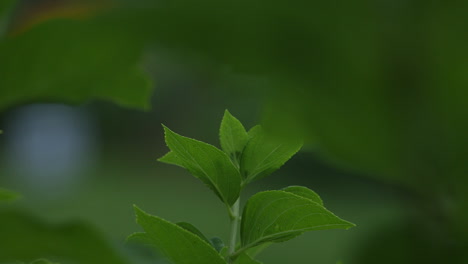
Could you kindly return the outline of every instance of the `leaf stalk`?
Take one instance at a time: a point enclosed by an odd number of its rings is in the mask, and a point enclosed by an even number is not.
[[[234,204],[231,209],[232,210],[229,211],[233,213],[230,215],[231,222],[230,229],[229,251],[228,252],[229,254],[228,263],[232,263],[233,262],[233,258],[231,258],[231,255],[234,254],[236,247],[237,239],[238,229],[240,218],[240,197]]]

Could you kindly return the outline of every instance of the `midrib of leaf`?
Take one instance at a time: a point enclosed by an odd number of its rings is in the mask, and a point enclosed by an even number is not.
[[[228,132],[230,132],[224,135],[228,136],[230,148],[235,150],[234,146],[235,146],[234,134],[233,131],[234,131],[230,125],[228,128]],[[242,156],[244,150],[249,140],[248,139],[246,143],[240,152],[239,157],[237,157],[235,151],[233,154],[234,160],[237,162],[232,164],[239,170],[240,168],[240,160]],[[233,160],[229,158],[231,161]]]
[[[212,178],[206,172],[198,162],[192,156],[179,140],[177,137],[173,137],[178,144],[192,161],[193,161],[202,172],[209,181],[210,182],[212,183],[218,195],[222,197],[224,203],[228,204],[228,201],[226,201],[226,197],[223,197],[222,193],[219,188],[217,181],[218,181],[218,175],[215,175],[216,179],[216,182],[214,182]],[[206,143],[199,141],[198,142],[202,144],[206,144]],[[213,161],[210,159],[211,164],[213,165]],[[229,195],[231,191],[229,187]]]
[[[227,135],[229,140],[229,144],[231,148],[231,149],[235,149],[234,146],[235,146],[234,141],[233,130],[231,126],[230,128],[229,126],[228,131],[229,133],[225,135]]]
[[[259,169],[259,167],[263,169],[263,167],[268,167],[269,164],[274,163],[273,161],[269,163],[264,164],[262,165],[263,162],[268,158],[282,146],[284,144],[281,144],[273,150],[267,155],[263,158],[261,162],[260,162],[254,167],[253,171],[257,173],[253,174],[252,174],[248,177],[247,182],[248,182],[255,178],[262,170]]]
[[[292,207],[291,207],[284,211],[280,214],[273,220],[272,220],[270,224],[264,228],[261,235],[259,236],[263,237],[265,232],[277,221],[279,217],[280,217],[291,210],[295,209],[299,207],[307,206],[309,204],[303,204],[299,205],[296,205]],[[299,222],[297,221],[293,224],[295,225]],[[321,213],[317,213],[315,214],[319,214]],[[293,229],[292,227],[291,229]]]
[[[283,197],[273,200],[261,209],[261,212],[257,216],[254,221],[252,228],[249,229],[248,236],[249,239],[244,240],[249,240],[252,233],[249,231],[255,230],[258,224],[258,219],[261,219],[266,209],[272,205],[272,204],[281,200],[290,199],[295,200],[298,198],[307,201],[307,203],[293,206],[284,211],[273,220],[267,227],[263,229],[261,237],[253,242],[252,242],[247,245],[243,247],[247,249],[258,243],[260,243],[264,240],[273,237],[284,234],[300,232],[304,232],[309,230],[313,230],[317,228],[328,226],[348,226],[351,224],[335,224],[321,225],[308,228],[298,229],[294,229],[297,224],[303,219],[308,216],[317,214],[328,215],[323,213],[311,213],[301,217],[295,221],[291,228],[295,230],[293,230],[280,232],[270,235],[263,237],[264,232],[272,225],[276,222],[276,220],[284,214],[291,210],[301,206],[307,206],[312,204],[316,204],[317,206],[321,207],[326,210],[326,208],[314,201],[310,199],[300,196],[296,194],[284,191],[277,191],[279,192],[283,192],[289,195],[291,195],[294,197]],[[332,212],[328,213],[336,217]]]
[[[282,197],[275,200],[273,200],[264,207],[261,210],[261,211],[255,219],[253,223],[252,228],[249,230],[254,230],[258,223],[258,219],[262,217],[261,216],[268,207],[272,204],[278,201],[286,199],[291,199],[291,197]],[[248,238],[250,238],[250,236],[251,232],[248,232]],[[247,240],[251,240],[249,239],[244,239]],[[245,235],[247,235],[246,233]]]
[[[268,240],[273,239],[278,236],[287,235],[296,233],[301,232],[305,232],[314,230],[318,228],[336,226],[341,226],[346,227],[344,226],[349,226],[349,224],[327,224],[323,225],[320,225],[308,228],[305,228],[288,231],[280,232],[270,235],[264,237],[260,239],[258,239],[244,246],[238,250],[232,255],[235,256],[239,255],[249,248],[254,247],[258,245],[263,242],[263,241],[268,242]]]

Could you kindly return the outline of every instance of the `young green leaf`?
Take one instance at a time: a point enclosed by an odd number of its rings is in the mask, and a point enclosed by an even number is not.
[[[245,253],[240,255],[239,255],[234,262],[234,264],[262,264],[262,262],[260,262],[254,259],[247,254]]]
[[[143,240],[147,240],[163,254],[174,264],[204,264],[208,263],[213,264],[227,264],[221,256],[210,244],[191,232],[177,225],[157,217],[149,215],[137,207],[135,205],[135,210],[137,218],[137,223],[142,226],[145,231],[146,236]],[[136,234],[137,239],[141,240],[141,233]]]
[[[275,138],[266,134],[264,130],[260,126],[256,126],[249,131],[251,138],[245,147],[242,154],[240,166],[242,175],[247,183],[264,177],[269,175],[278,169],[296,153],[301,149],[302,143],[297,141],[285,142],[280,142]]]
[[[189,170],[193,175],[201,180],[212,189],[219,198],[226,204],[231,206],[235,203],[239,196],[241,185],[241,177],[239,172],[226,154],[212,145],[182,136],[175,133],[165,126],[166,143],[177,158],[171,153],[169,157],[163,158],[163,161],[177,164]]]
[[[0,188],[0,201],[9,201],[17,199],[19,196],[18,194],[8,190]]]
[[[241,122],[233,116],[232,116],[228,110],[226,110],[223,118],[221,123],[220,132],[220,140],[221,146],[223,150],[231,159],[235,164],[239,165],[241,155],[243,150],[245,146],[249,140],[249,136]]]
[[[210,242],[213,247],[219,252],[221,252],[225,247],[225,245],[222,239],[218,237],[214,237],[210,239]]]
[[[244,209],[241,226],[241,235],[242,247],[244,250],[261,244],[267,242],[280,242],[289,240],[307,231],[331,229],[347,229],[355,226],[352,223],[342,220],[313,200],[285,191],[267,191],[258,193],[249,199]]]
[[[297,195],[311,200],[323,206],[323,202],[319,195],[310,189],[302,186],[290,186],[283,189],[281,190],[284,191],[289,192]]]

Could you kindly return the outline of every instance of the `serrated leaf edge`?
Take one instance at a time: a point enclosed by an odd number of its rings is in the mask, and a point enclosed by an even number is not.
[[[168,148],[171,149],[168,145],[167,142],[167,131],[168,131],[186,139],[192,140],[198,143],[200,143],[213,148],[220,153],[225,156],[230,163],[233,167],[238,173],[239,179],[241,184],[240,187],[239,191],[241,190],[242,186],[242,176],[241,176],[239,171],[235,165],[226,153],[215,146],[212,145],[202,141],[188,137],[181,135],[173,131],[169,128],[163,124],[162,124],[164,131],[165,141]],[[231,205],[228,201],[223,198],[222,193],[217,185],[217,184],[214,183],[210,177],[206,176],[206,177],[214,188],[216,189],[214,190],[216,194],[224,203],[230,207]],[[197,163],[199,162],[196,162],[199,167],[202,167]],[[194,175],[197,178],[201,180],[201,179]],[[209,184],[204,183],[207,185]],[[184,166],[179,166],[182,167]]]
[[[200,238],[200,237],[185,229],[176,224],[164,219],[160,217],[155,216],[145,212],[136,205],[133,205],[136,217],[136,222],[141,226],[139,222],[139,214],[141,214],[146,215],[146,216],[151,218],[155,218],[167,224],[173,225],[174,226],[181,231],[186,233],[198,240],[200,241],[207,246],[214,252],[215,252],[217,256],[219,256],[222,261],[226,262],[224,258],[214,249],[212,245]],[[131,236],[135,234],[142,233],[147,234],[146,231],[144,232],[136,232],[129,236]],[[130,237],[126,238],[129,239]]]
[[[317,230],[316,228],[331,226],[341,226],[345,227],[347,226],[348,227],[343,230],[347,230],[351,228],[356,226],[356,225],[348,221],[344,220],[337,216],[332,212],[327,209],[322,205],[310,199],[297,195],[293,193],[280,190],[272,190],[268,191],[265,191],[257,193],[253,196],[260,193],[277,192],[281,192],[298,197],[298,198],[314,203],[319,206],[324,208],[326,210],[331,214],[342,221],[348,223],[346,224],[335,224],[315,226],[314,228],[309,228],[297,229],[294,231],[289,231],[276,233],[273,235],[266,236],[261,239],[257,240],[242,247],[239,251],[243,252],[247,249],[254,247],[261,244],[261,243],[266,242],[267,238],[276,237],[274,236],[281,235],[286,235],[300,232],[299,236],[300,235],[306,232],[311,231]],[[247,208],[248,202],[247,200],[247,203],[244,208]],[[270,241],[273,242],[275,241]]]

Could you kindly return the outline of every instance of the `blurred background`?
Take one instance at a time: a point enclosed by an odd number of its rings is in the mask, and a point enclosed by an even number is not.
[[[144,1],[2,0],[0,4],[0,130],[0,186],[21,193],[22,199],[0,205],[0,263],[26,262],[43,257],[64,263],[164,263],[157,254],[144,247],[125,242],[127,235],[140,230],[134,219],[133,204],[166,220],[191,222],[209,237],[228,238],[228,219],[224,207],[205,186],[182,169],[156,162],[168,150],[164,143],[162,123],[181,134],[219,146],[217,131],[225,108],[250,128],[258,123],[286,138],[303,137],[305,147],[279,171],[245,190],[245,198],[259,190],[279,189],[289,185],[305,185],[321,195],[327,208],[358,226],[347,231],[339,230],[310,232],[286,243],[272,245],[258,257],[265,263],[336,263],[353,264],[382,263],[468,263],[468,18],[468,2],[459,0],[430,1],[414,0],[343,1],[259,0],[255,1],[173,0]]]

